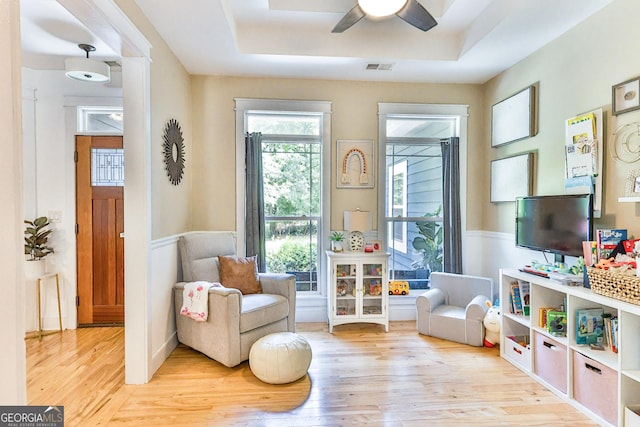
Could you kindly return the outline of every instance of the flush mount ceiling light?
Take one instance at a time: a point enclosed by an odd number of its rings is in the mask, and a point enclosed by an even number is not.
[[[407,2],[407,0],[357,0],[360,7],[367,15],[375,17],[384,17],[392,15],[399,11]]]
[[[110,66],[104,62],[95,60],[89,58],[89,52],[95,51],[95,47],[87,44],[79,44],[78,47],[86,52],[86,58],[69,58],[65,59],[65,64],[66,76],[72,79],[88,82],[102,83],[106,83],[110,81]]]

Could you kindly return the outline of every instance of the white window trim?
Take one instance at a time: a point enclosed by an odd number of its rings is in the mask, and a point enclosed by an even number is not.
[[[114,130],[106,131],[91,131],[87,129],[87,116],[92,113],[114,113],[123,115],[123,108],[120,106],[111,107],[105,106],[79,106],[77,109],[77,130],[78,134],[89,135],[87,134],[96,135],[122,135],[122,131],[119,132]]]
[[[237,237],[236,241],[238,254],[245,254],[245,236],[246,232],[244,223],[245,205],[245,154],[244,139],[246,131],[245,122],[246,111],[310,112],[310,113],[323,113],[322,156],[323,167],[321,173],[322,188],[321,192],[323,200],[319,234],[320,238],[318,254],[318,293],[324,300],[326,293],[325,266],[326,262],[324,256],[325,246],[329,239],[330,230],[331,196],[330,178],[331,174],[331,113],[332,103],[328,101],[305,101],[235,98],[236,126],[236,225]]]
[[[388,204],[389,212],[386,213],[388,217],[393,216],[394,209],[398,207],[402,209],[402,217],[407,217],[407,161],[405,160],[389,167],[388,185],[392,190],[396,174],[402,174],[403,181],[402,192],[402,206],[397,206],[393,204],[393,190],[389,194]],[[407,223],[403,221],[401,224],[402,228],[402,240],[395,239],[395,234],[393,235],[394,249],[406,254],[407,252]]]
[[[439,117],[459,118],[459,128],[455,130],[459,138],[460,158],[460,200],[461,218],[463,271],[466,271],[466,261],[468,257],[466,253],[467,243],[467,162],[467,143],[468,135],[467,126],[469,105],[461,104],[426,104],[404,103],[378,103],[379,127],[379,142],[378,153],[385,153],[387,141],[386,132],[386,115],[427,115]],[[387,242],[387,232],[384,203],[379,203],[378,210],[378,231],[383,242]],[[385,200],[385,184],[386,176],[379,176],[378,181],[378,200]],[[378,159],[378,170],[386,174],[386,156],[380,155]]]

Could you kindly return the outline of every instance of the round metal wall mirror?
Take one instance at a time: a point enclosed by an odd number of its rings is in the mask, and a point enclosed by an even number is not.
[[[170,181],[173,185],[178,185],[182,178],[184,172],[185,154],[185,150],[184,141],[179,123],[174,119],[170,119],[166,125],[163,137],[163,147],[165,167]]]

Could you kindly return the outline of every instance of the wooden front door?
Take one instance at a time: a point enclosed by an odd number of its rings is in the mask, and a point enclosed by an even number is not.
[[[122,152],[117,150],[123,148],[122,136],[76,136],[76,183],[77,255],[78,325],[86,325],[124,323],[124,213]]]

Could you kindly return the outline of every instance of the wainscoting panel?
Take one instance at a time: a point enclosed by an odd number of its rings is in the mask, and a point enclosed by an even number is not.
[[[151,353],[152,357],[150,371],[154,373],[161,366],[178,344],[176,331],[172,289],[174,285],[178,280],[178,260],[179,262],[177,243],[179,236],[171,236],[162,239],[154,240],[151,245],[151,275],[149,295],[150,296],[151,322],[150,332],[151,336]]]
[[[519,268],[534,261],[544,262],[545,258],[542,252],[520,248],[515,246],[515,235],[512,233],[506,233],[482,231],[472,231],[466,233],[467,249],[465,263],[465,274],[484,276],[492,278],[494,282],[494,289],[497,294],[499,283],[499,272],[501,268]],[[553,259],[553,255],[547,254],[547,257],[552,263]]]

